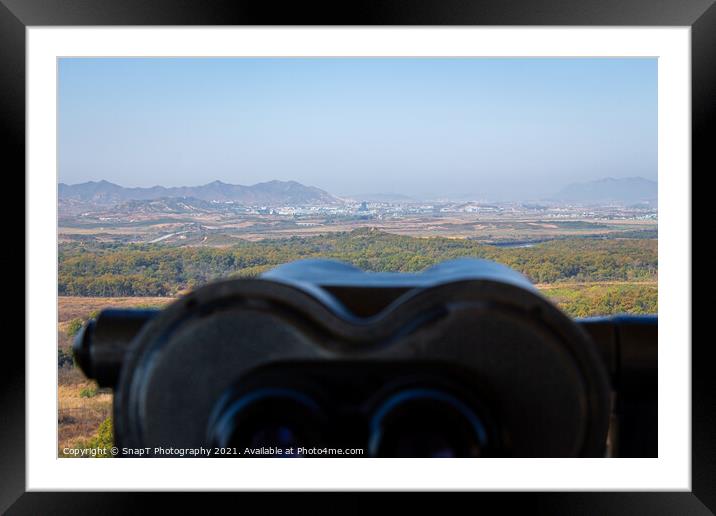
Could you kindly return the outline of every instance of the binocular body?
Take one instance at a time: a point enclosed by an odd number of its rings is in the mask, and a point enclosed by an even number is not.
[[[503,265],[473,258],[444,262],[421,273],[368,273],[339,261],[307,260],[283,265],[255,279],[232,279],[212,283],[189,293],[162,310],[104,310],[78,334],[74,347],[75,359],[87,376],[114,390],[114,437],[119,450],[162,447],[235,449],[241,457],[256,449],[295,450],[291,455],[310,456],[309,449],[362,449],[370,457],[651,457],[657,455],[657,317],[622,316],[573,320],[540,294],[522,275]]]

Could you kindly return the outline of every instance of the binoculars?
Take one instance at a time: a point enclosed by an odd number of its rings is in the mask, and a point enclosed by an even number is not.
[[[359,450],[357,457],[657,457],[657,316],[618,316],[572,319],[561,311],[518,272],[494,262],[467,258],[444,262],[419,273],[371,273],[334,260],[305,260],[282,265],[256,278],[219,280],[185,295],[162,310],[104,310],[79,333],[72,348],[77,363],[87,376],[114,390],[113,410],[114,440],[122,456],[136,449],[191,448],[207,447],[234,456],[287,456],[341,455],[343,450]]]

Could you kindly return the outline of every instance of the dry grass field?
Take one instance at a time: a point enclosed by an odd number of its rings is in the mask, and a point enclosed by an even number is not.
[[[140,298],[134,297],[78,297],[60,296],[58,299],[58,322],[61,324],[69,321],[75,318],[81,318],[85,317],[89,314],[104,308],[130,308],[140,306],[163,306],[172,300],[172,298],[154,297],[144,297]]]
[[[316,216],[295,221],[290,217],[275,215],[238,215],[230,216],[213,213],[182,215],[158,213],[144,216],[131,215],[131,221],[105,222],[101,224],[77,225],[71,218],[61,222],[58,231],[61,242],[69,242],[84,238],[105,242],[150,242],[160,237],[163,244],[222,247],[245,241],[298,237],[308,237],[339,232],[349,232],[359,228],[370,227],[398,235],[418,237],[472,238],[486,243],[516,240],[535,240],[569,236],[602,236],[632,230],[657,229],[654,220],[623,220],[594,217],[572,218],[567,222],[546,223],[541,215],[530,215],[507,213],[497,215],[468,213],[453,213],[437,215],[409,215],[397,217],[385,217],[362,220],[343,220]]]
[[[82,448],[84,442],[93,436],[102,422],[111,415],[112,405],[112,395],[110,390],[97,390],[95,382],[87,380],[77,368],[70,366],[65,366],[58,369],[58,455],[62,456],[64,448]]]
[[[99,425],[111,415],[112,405],[112,395],[110,389],[98,389],[96,383],[84,377],[79,369],[70,364],[58,367],[58,456],[65,456],[64,448],[82,448],[87,441],[96,435]],[[65,353],[70,353],[72,338],[68,333],[74,320],[85,320],[95,313],[105,308],[125,308],[155,306],[164,306],[173,299],[156,297],[136,298],[61,297],[58,300],[58,348]]]

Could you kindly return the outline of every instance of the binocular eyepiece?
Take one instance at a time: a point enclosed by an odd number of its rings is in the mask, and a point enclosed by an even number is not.
[[[554,457],[657,456],[656,381],[657,317],[613,317],[573,321],[539,293],[525,277],[507,267],[486,260],[462,259],[442,263],[420,274],[368,273],[344,263],[328,260],[306,260],[283,265],[257,278],[219,281],[193,291],[162,310],[104,310],[79,333],[74,344],[75,359],[87,376],[114,390],[114,436],[118,449],[208,446],[218,450],[236,450],[232,456],[511,457]]]
[[[265,376],[265,382],[256,377],[243,386],[237,386],[229,390],[214,408],[207,427],[207,441],[211,447],[242,450],[257,449],[269,456],[306,456],[326,450],[354,449],[373,457],[480,457],[495,453],[496,436],[489,434],[494,429],[481,406],[470,403],[468,394],[462,396],[437,386],[435,379],[414,377],[403,385],[390,380],[395,366],[377,372],[381,379],[370,379],[369,384],[353,390],[350,397],[344,396],[345,390],[322,393],[316,390],[320,383],[288,386],[286,381],[276,384],[277,377]],[[295,378],[323,379],[329,383],[346,374],[353,381],[360,381],[360,375],[351,375],[349,364],[343,364],[327,373],[310,364],[292,365],[300,370],[280,372]]]

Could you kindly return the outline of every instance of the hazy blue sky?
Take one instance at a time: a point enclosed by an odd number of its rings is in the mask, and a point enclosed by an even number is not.
[[[273,179],[294,180],[339,194],[394,192],[417,196],[469,194],[483,199],[536,198],[553,193],[567,183],[601,178],[638,176],[657,180],[657,59],[534,58],[530,59],[464,58],[199,58],[98,59],[64,58],[59,62],[59,181],[69,183],[104,179],[126,186],[170,186],[203,184],[215,180],[248,185]]]

